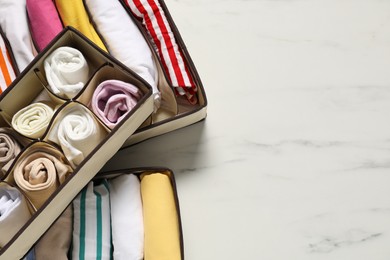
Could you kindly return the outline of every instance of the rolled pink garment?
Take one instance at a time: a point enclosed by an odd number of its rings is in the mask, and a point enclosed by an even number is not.
[[[55,6],[52,0],[26,0],[27,9],[30,25],[32,37],[39,51],[45,48],[54,37],[62,31],[63,27]]]
[[[142,95],[141,91],[133,85],[122,81],[116,80],[108,80],[99,84],[93,94],[91,105],[93,112],[111,129],[115,127],[136,105],[138,101]]]

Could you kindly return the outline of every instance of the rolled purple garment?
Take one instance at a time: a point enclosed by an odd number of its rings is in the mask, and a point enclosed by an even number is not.
[[[142,95],[141,91],[133,85],[122,81],[116,80],[106,80],[99,84],[93,94],[91,105],[92,111],[111,129],[115,127],[134,107]]]
[[[57,11],[55,6],[52,0],[26,0],[27,11],[29,19],[32,37],[38,50],[38,51],[42,51],[49,43],[58,34],[62,31],[63,27]]]

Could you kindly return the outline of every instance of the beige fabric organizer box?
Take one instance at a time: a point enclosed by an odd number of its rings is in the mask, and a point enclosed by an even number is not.
[[[98,172],[103,166],[121,147],[126,140],[153,112],[152,90],[145,81],[94,45],[82,35],[72,28],[66,28],[46,49],[35,58],[32,62],[0,97],[0,127],[10,127],[14,116],[22,109],[34,103],[50,104],[54,109],[54,113],[50,118],[47,128],[38,137],[28,138],[19,134],[12,128],[12,134],[22,147],[20,152],[9,166],[1,172],[0,186],[4,186],[20,193],[22,198],[28,201],[31,217],[18,230],[14,230],[15,234],[1,231],[1,239],[0,259],[21,259],[83,188]],[[57,96],[47,87],[44,66],[44,61],[53,51],[62,46],[69,46],[79,50],[84,56],[89,65],[89,75],[87,83],[75,97],[68,99]],[[88,107],[93,91],[99,83],[110,79],[124,81],[137,87],[141,96],[132,110],[114,127],[110,130]],[[80,150],[87,149],[85,153],[74,155],[66,143],[57,143],[61,130],[58,126],[64,121],[65,115],[73,113],[81,113],[88,114],[96,132],[90,136],[100,136],[100,139],[84,142]],[[45,183],[50,181],[47,191],[41,188],[31,191],[29,186],[38,181]],[[77,128],[77,122],[71,122],[72,127]],[[41,152],[45,154],[44,159],[40,158]],[[76,130],[82,132],[84,126]],[[34,164],[38,157],[39,163]]]

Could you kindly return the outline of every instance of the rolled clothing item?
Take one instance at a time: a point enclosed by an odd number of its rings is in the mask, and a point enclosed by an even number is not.
[[[42,51],[55,37],[57,35],[62,31],[63,27],[57,11],[55,6],[52,0],[26,0],[27,12],[30,24],[31,31],[32,37],[38,50],[38,51]]]
[[[0,248],[9,242],[9,241],[31,217],[31,213],[30,213],[26,198],[23,195],[19,190],[13,187],[4,186],[0,186],[0,244]]]
[[[24,144],[26,144],[26,142],[21,141],[21,138],[17,136],[17,134],[10,128],[4,127],[0,127],[0,168],[1,166],[0,173],[0,177],[4,176],[4,175],[8,170],[13,162],[16,156],[21,152],[22,146]]]
[[[99,84],[95,90],[92,97],[91,106],[93,112],[111,129],[115,127],[136,105],[138,101],[142,96],[141,92],[138,88],[131,84],[122,81],[116,80],[106,80]]]
[[[37,260],[44,259],[68,260],[67,255],[71,244],[72,238],[72,231],[73,211],[72,204],[65,209],[65,210],[60,216],[40,239],[35,246],[35,255]]]
[[[59,47],[50,54],[44,61],[44,69],[49,86],[53,93],[64,98],[72,98],[77,95],[87,82],[89,75],[89,66],[82,53],[77,49],[70,47]]]
[[[89,110],[80,104],[77,104],[70,107],[67,107],[59,113],[57,118],[48,134],[48,139],[51,141],[56,143],[61,146],[63,152],[73,168],[76,168],[84,159],[105,137],[106,133],[101,124],[97,121]]]
[[[144,236],[143,211],[140,188],[140,181],[134,174],[123,174],[113,179],[109,180],[111,211],[112,241],[114,249],[113,255],[113,259],[118,260],[143,260],[144,256],[143,252],[144,246]]]
[[[0,32],[0,93],[2,93],[12,82],[15,78],[15,72],[11,62],[9,50],[8,50],[2,35]]]
[[[61,19],[65,27],[66,26],[72,26],[78,30],[88,38],[102,49],[107,52],[107,50],[102,40],[101,40],[94,27],[91,23],[88,15],[86,11],[82,0],[55,0],[55,4],[59,13]]]
[[[27,16],[26,9],[26,0],[0,0],[0,26],[9,41],[18,67],[21,73],[33,59],[37,52],[36,51],[31,38]]]
[[[166,72],[173,87],[177,95],[185,96],[191,104],[197,104],[197,95],[196,97],[197,88],[190,73],[190,70],[185,62],[181,51],[178,46],[174,34],[162,8],[158,0],[125,0],[125,2],[130,8],[132,12],[143,24],[150,36],[154,44],[157,53],[163,66],[162,67]]]
[[[167,175],[160,173],[155,173],[151,174],[141,174],[141,192],[143,207],[145,238],[145,244],[144,251],[145,259],[152,260],[181,260],[180,238],[178,216],[175,201],[174,194],[170,180]]]
[[[157,86],[158,82],[158,75],[156,65],[151,51],[145,39],[139,29],[134,22],[129,16],[124,8],[118,0],[86,0],[85,2],[86,6],[89,11],[98,31],[104,38],[107,44],[107,47],[111,55],[112,55],[148,82],[152,86],[155,106],[156,110],[160,106],[161,96]]]
[[[64,182],[67,177],[72,173],[72,169],[67,163],[63,154],[58,150],[52,147],[39,145],[28,148],[18,159],[13,169],[13,175],[15,182],[19,188],[23,190],[36,208],[39,209],[60,184]]]
[[[73,219],[72,248],[72,259],[88,259],[93,260],[97,259],[106,260],[112,259],[111,230],[109,188],[106,180],[101,183],[90,182],[79,194],[73,201],[73,208],[74,212]]]
[[[25,107],[17,112],[12,118],[12,123],[11,121],[12,126],[16,131],[25,136],[31,138],[40,138],[45,132],[47,128],[54,113],[54,110],[49,106],[40,102],[36,102],[38,103],[33,103]]]
[[[36,249],[32,248],[23,259],[24,260],[34,260],[36,259],[35,254],[35,250]]]

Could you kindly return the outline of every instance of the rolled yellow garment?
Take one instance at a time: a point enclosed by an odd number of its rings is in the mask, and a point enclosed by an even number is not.
[[[66,163],[65,156],[60,151],[48,146],[38,145],[29,147],[27,151],[24,152],[15,164],[13,171],[13,176],[16,183],[26,194],[36,208],[40,208],[47,199],[66,178],[72,172],[72,168]]]
[[[32,138],[39,138],[43,135],[47,128],[54,113],[53,109],[49,106],[43,103],[38,102],[29,105],[20,110],[13,116],[11,124],[14,129],[21,134],[27,137]]]
[[[56,7],[60,15],[62,21],[65,26],[72,26],[78,30],[82,33],[88,38],[102,49],[108,52],[104,44],[97,33],[90,21],[82,0],[55,0]]]
[[[173,189],[169,178],[166,174],[158,173],[151,174],[145,174],[141,175],[141,191],[143,207],[145,240],[144,251],[144,259],[151,260],[181,260],[180,235],[178,218]]]

